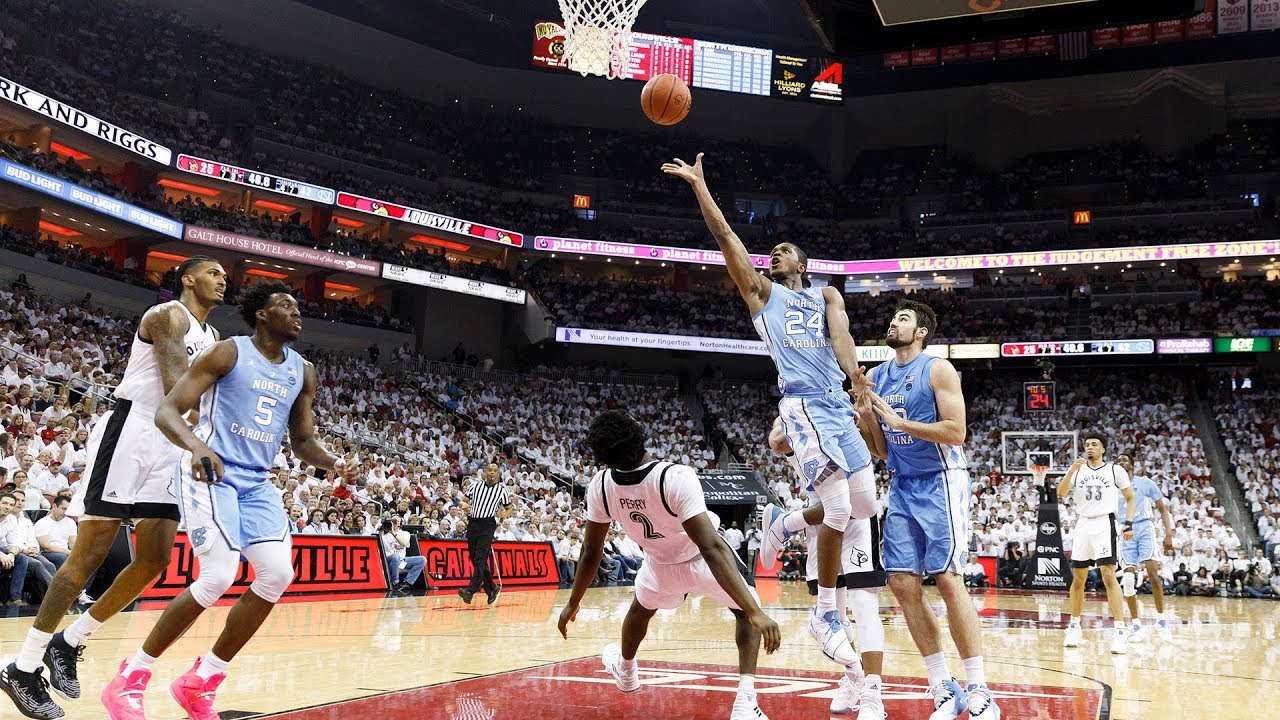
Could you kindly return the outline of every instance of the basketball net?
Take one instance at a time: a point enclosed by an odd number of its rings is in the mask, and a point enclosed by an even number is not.
[[[1043,465],[1031,465],[1029,469],[1037,486],[1043,486],[1046,479],[1050,467]]]
[[[558,0],[564,20],[565,33],[564,56],[570,69],[584,76],[595,75],[613,79],[627,72],[629,60],[631,31],[640,10],[647,0]]]

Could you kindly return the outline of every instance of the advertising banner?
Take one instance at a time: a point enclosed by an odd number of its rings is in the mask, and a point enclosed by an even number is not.
[[[493,543],[490,561],[495,577],[503,586],[558,585],[560,580],[554,549],[550,542],[513,542],[499,541]],[[420,553],[426,558],[424,573],[429,577],[433,588],[453,589],[468,586],[473,574],[473,566],[470,561],[465,540],[419,540]]]
[[[182,238],[182,223],[165,216],[135,206],[112,197],[80,186],[70,181],[41,173],[23,165],[0,159],[0,177],[13,183],[41,193],[62,199],[72,203],[104,214],[119,220],[177,239]]]
[[[1271,339],[1264,337],[1248,337],[1246,338],[1217,338],[1213,339],[1214,352],[1221,353],[1262,352],[1269,352],[1273,348]]]
[[[514,247],[524,247],[523,235],[518,233],[381,200],[372,199],[346,192],[338,192],[337,205],[343,208],[390,219],[398,220],[436,230],[468,236]]]
[[[732,471],[700,470],[696,473],[702,485],[707,505],[762,505],[768,502],[768,492],[759,473],[753,470],[736,472]]]
[[[384,594],[388,589],[384,559],[378,538],[371,536],[354,536],[297,534],[292,536],[294,578],[285,595],[352,593]],[[169,566],[153,584],[140,595],[142,600],[165,600],[174,598],[198,576],[199,564],[185,532],[179,532],[176,537]],[[241,596],[249,587],[255,576],[249,563],[241,557],[240,569],[227,596]]]
[[[148,160],[167,166],[171,164],[173,154],[169,148],[58,101],[13,81],[0,76],[0,97],[51,119],[86,133]]]
[[[808,272],[833,275],[855,275],[953,271],[1071,265],[1249,257],[1280,254],[1280,239],[1258,241],[1179,244],[1075,250],[1048,250],[1031,252],[848,261],[838,261],[809,258]],[[541,251],[631,259],[713,265],[725,265],[723,255],[719,251],[543,236],[536,236],[533,242],[534,248]],[[768,255],[750,255],[752,266],[764,270],[769,264]]]
[[[388,263],[383,266],[382,275],[386,279],[449,291],[472,295],[522,305],[526,302],[527,295],[526,290],[457,277]]]
[[[1031,589],[1052,589],[1061,590],[1069,587],[1065,565],[1063,538],[1060,520],[1060,509],[1058,503],[1050,498],[1048,489],[1041,488],[1041,501],[1038,508],[1038,519],[1034,560],[1037,567],[1031,581]]]
[[[1209,338],[1167,338],[1157,340],[1156,350],[1157,354],[1201,354],[1213,352],[1213,341]]]
[[[375,277],[381,277],[381,266],[379,262],[352,257],[306,247],[235,234],[225,231],[188,225],[184,235],[186,241],[197,244],[225,249],[328,269]]]
[[[632,332],[564,327],[556,327],[556,338],[558,342],[644,348],[768,356],[768,351],[762,341],[738,338],[721,338]],[[858,344],[856,350],[857,362],[878,363],[886,361],[894,356],[894,351],[886,345],[868,345]],[[942,344],[928,346],[925,352],[936,357],[947,358],[951,346]]]

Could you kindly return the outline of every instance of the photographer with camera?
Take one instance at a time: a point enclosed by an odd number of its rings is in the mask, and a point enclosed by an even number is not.
[[[1022,587],[1022,563],[1024,555],[1020,543],[1012,541],[1006,544],[1005,551],[1000,559],[998,573],[998,581],[1001,587]]]
[[[394,594],[407,595],[422,573],[425,566],[425,556],[408,556],[407,551],[410,544],[410,537],[408,532],[401,529],[400,517],[394,516],[381,520],[380,537],[385,552],[388,574],[388,580]],[[403,565],[406,573],[402,583],[400,573]]]

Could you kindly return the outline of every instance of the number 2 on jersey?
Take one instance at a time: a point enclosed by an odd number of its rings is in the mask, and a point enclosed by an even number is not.
[[[643,526],[644,530],[644,539],[660,539],[665,537],[663,534],[655,532],[651,522],[648,517],[638,511],[632,511],[629,516],[632,521],[638,523]]]
[[[824,316],[820,313],[807,314],[809,319],[805,319],[806,313],[799,310],[792,310],[784,313],[785,323],[785,331],[787,335],[798,335],[805,334],[807,328],[817,336],[822,337],[825,331]]]

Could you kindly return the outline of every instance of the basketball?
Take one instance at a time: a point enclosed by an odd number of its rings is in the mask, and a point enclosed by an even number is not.
[[[650,120],[657,124],[666,126],[678,124],[687,116],[691,106],[691,94],[687,85],[680,78],[673,74],[661,74],[650,79],[643,88],[641,95],[641,103],[643,111]]]

